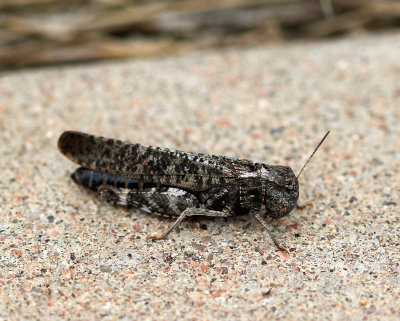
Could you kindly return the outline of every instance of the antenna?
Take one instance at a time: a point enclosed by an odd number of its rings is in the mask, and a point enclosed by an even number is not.
[[[303,166],[301,170],[297,176],[297,180],[298,179],[306,166],[310,160],[314,155],[326,138],[330,132],[330,129],[324,136],[317,146],[314,150],[310,157],[307,160]]]

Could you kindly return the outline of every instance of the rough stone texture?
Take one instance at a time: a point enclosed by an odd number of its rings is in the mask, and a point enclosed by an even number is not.
[[[400,172],[400,33],[371,36],[361,36],[326,42],[289,44],[195,54],[180,57],[19,72],[2,75],[0,81],[0,209],[0,319],[75,320],[155,319],[220,320],[308,320],[317,318],[334,320],[399,319],[400,285]],[[69,177],[75,166],[56,150],[57,137],[68,128],[153,145],[260,160],[273,164],[288,164],[296,173],[328,128],[333,132],[311,162],[301,178],[300,202],[313,204],[271,224],[272,234],[291,252],[287,256],[276,250],[269,237],[253,218],[187,220],[166,241],[148,242],[146,236],[166,228],[170,221],[103,203],[95,195],[76,186]]]

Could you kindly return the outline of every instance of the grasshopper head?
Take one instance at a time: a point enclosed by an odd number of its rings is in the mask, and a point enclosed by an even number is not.
[[[265,194],[264,203],[267,215],[273,218],[278,218],[286,215],[293,210],[294,206],[295,206],[299,196],[299,186],[297,178],[290,167],[283,166],[277,165],[279,166],[273,166],[268,175]]]
[[[329,130],[324,136],[305,163],[297,176],[293,172],[291,168],[284,166],[272,166],[269,169],[265,192],[264,203],[266,210],[266,215],[270,216],[273,218],[278,218],[286,215],[293,210],[297,202],[299,195],[299,188],[298,179],[308,163],[329,134]]]

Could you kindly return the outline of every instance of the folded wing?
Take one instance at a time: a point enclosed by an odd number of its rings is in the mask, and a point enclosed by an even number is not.
[[[197,191],[206,190],[215,186],[229,185],[237,179],[234,163],[240,161],[228,157],[186,152],[164,148],[128,143],[118,140],[72,131],[66,131],[60,137],[58,143],[59,150],[72,161],[87,168],[117,175],[122,177],[139,179],[145,182],[152,182]]]

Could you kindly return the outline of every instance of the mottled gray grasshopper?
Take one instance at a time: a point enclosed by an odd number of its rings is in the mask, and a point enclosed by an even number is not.
[[[252,214],[268,232],[268,227],[265,218],[274,219],[287,215],[296,205],[299,195],[298,178],[310,159],[328,135],[328,131],[304,165],[297,177],[289,167],[278,165],[269,165],[248,160],[228,157],[186,152],[164,148],[134,144],[78,132],[66,131],[59,137],[58,148],[68,158],[81,166],[71,176],[75,183],[98,192],[101,198],[117,205],[136,207],[146,212],[178,218],[161,236],[152,236],[151,239],[164,239],[185,217],[196,216],[227,217],[241,215]],[[283,251],[275,239],[271,236],[276,246]]]

